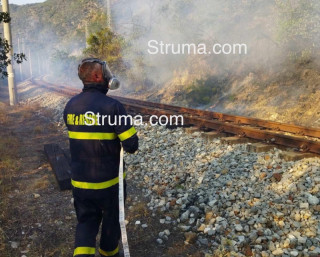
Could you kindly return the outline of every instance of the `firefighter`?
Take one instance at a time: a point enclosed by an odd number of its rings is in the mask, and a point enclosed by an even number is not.
[[[119,256],[119,243],[120,235],[118,192],[118,177],[121,145],[127,153],[134,153],[138,148],[138,138],[135,129],[129,121],[117,122],[119,115],[126,115],[126,111],[120,102],[107,96],[108,90],[119,86],[119,82],[112,74],[106,62],[93,58],[87,58],[82,61],[78,68],[78,74],[84,85],[81,93],[73,97],[67,104],[64,111],[64,120],[68,130],[71,156],[71,181],[73,189],[74,205],[78,223],[76,228],[74,256],[81,257],[95,257],[96,245],[96,237],[99,231],[100,224],[102,224],[99,252],[101,256]],[[98,121],[103,115],[109,117],[110,123]]]

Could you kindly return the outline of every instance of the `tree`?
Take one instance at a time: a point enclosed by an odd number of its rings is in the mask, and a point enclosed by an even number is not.
[[[98,58],[102,60],[106,60],[112,71],[119,72],[117,73],[121,73],[125,70],[122,54],[122,50],[125,43],[123,38],[116,34],[108,28],[104,28],[93,34],[91,34],[87,40],[88,46],[84,51],[84,54],[88,56]]]
[[[4,78],[8,76],[6,69],[9,64],[11,64],[11,60],[8,58],[8,54],[11,50],[12,45],[9,45],[8,41],[1,37],[0,38],[0,74],[1,78]],[[9,13],[4,12],[0,12],[0,23],[4,22],[5,23],[9,23],[11,19]],[[17,62],[18,64],[23,62],[23,60],[26,60],[25,55],[22,53],[14,53],[13,58],[13,60]]]
[[[70,54],[66,51],[62,50],[58,50],[56,49],[51,56],[50,60],[51,62],[51,70],[52,74],[55,74],[56,78],[60,78],[70,80],[76,78],[76,74],[77,65],[80,61],[74,56],[70,56]]]

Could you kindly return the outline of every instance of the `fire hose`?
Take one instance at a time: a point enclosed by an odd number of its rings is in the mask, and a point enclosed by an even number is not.
[[[129,246],[127,236],[125,220],[124,203],[124,189],[123,176],[124,178],[123,169],[123,156],[124,154],[123,149],[121,146],[120,157],[119,176],[119,219],[121,231],[122,242],[124,254],[124,257],[130,257]]]

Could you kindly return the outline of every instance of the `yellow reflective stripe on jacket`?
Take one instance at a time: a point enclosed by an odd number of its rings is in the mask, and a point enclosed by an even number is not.
[[[117,177],[108,181],[98,183],[84,182],[79,181],[71,180],[72,185],[77,188],[84,189],[91,189],[95,190],[104,189],[108,188],[119,183],[119,177]],[[124,172],[124,179],[126,174]]]
[[[69,131],[69,138],[73,139],[88,140],[113,140],[117,138],[117,137],[116,133],[109,133],[91,132],[79,132]]]
[[[74,251],[74,255],[72,256],[83,255],[87,254],[94,255],[95,253],[95,251],[96,249],[92,247],[77,247]]]
[[[119,245],[115,250],[111,251],[105,251],[100,248],[99,249],[99,253],[104,256],[113,256],[119,252]]]
[[[136,131],[134,127],[131,127],[130,129],[118,135],[119,139],[122,141],[126,140],[127,139],[136,134]]]

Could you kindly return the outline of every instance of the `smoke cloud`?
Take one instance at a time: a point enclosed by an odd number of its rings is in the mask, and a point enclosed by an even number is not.
[[[183,80],[197,79],[207,75],[213,75],[236,76],[256,71],[262,71],[268,74],[278,70],[289,59],[292,52],[301,54],[304,50],[309,50],[309,55],[313,55],[314,51],[310,50],[316,44],[320,32],[307,33],[306,31],[299,31],[299,28],[319,24],[319,14],[315,11],[319,5],[316,0],[275,1],[263,0],[245,0],[241,1],[235,0],[224,1],[220,0],[179,0],[175,1],[135,0],[130,1],[116,0],[112,2],[112,18],[114,29],[125,37],[131,46],[125,57],[132,62],[132,66],[136,65],[135,59],[138,55],[143,58],[148,77],[153,80],[156,84],[161,85],[177,77],[187,77]],[[211,47],[214,43],[225,44],[247,44],[248,53],[239,55],[160,55],[149,55],[148,50],[148,44],[150,40],[172,44],[192,43],[196,44],[203,43]],[[305,34],[308,35],[302,40],[296,40]],[[299,27],[294,33],[295,26]]]

